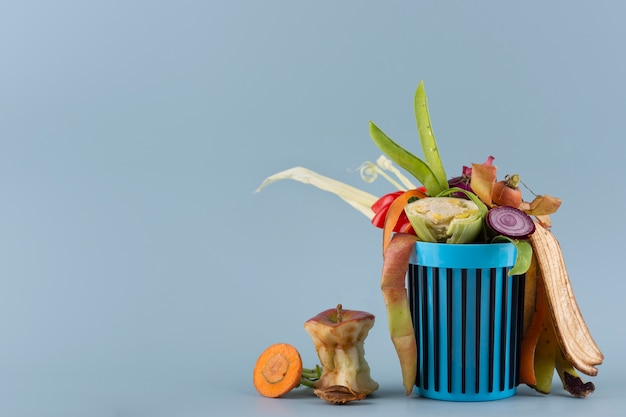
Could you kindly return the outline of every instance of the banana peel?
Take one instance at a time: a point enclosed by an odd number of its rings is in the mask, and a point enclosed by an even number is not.
[[[559,349],[557,337],[555,333],[552,318],[548,311],[544,311],[547,306],[547,299],[545,291],[536,295],[542,299],[541,301],[544,309],[543,319],[540,332],[535,349],[533,368],[535,376],[535,383],[532,387],[539,392],[545,394],[550,394],[553,379],[556,361],[556,354]]]
[[[555,368],[562,382],[563,388],[572,395],[579,398],[585,398],[595,390],[595,386],[591,381],[585,382],[583,380],[579,375],[575,368],[567,360],[563,354],[562,350],[559,349],[556,353],[555,364]]]
[[[601,364],[604,358],[602,353],[591,335],[576,301],[559,244],[556,238],[548,229],[539,226],[529,239],[534,251],[543,283],[548,307],[558,341],[565,357],[574,367],[589,376],[597,375],[597,365]]]
[[[604,357],[590,333],[575,298],[558,240],[547,228],[538,223],[535,232],[530,237],[530,242],[533,249],[533,257],[530,268],[526,276],[526,298],[524,308],[524,325],[525,333],[522,341],[520,367],[520,383],[524,383],[543,393],[549,393],[555,368],[566,391],[577,397],[585,397],[595,390],[592,382],[584,382],[577,371],[589,376],[596,376],[598,371],[596,366],[601,364]]]

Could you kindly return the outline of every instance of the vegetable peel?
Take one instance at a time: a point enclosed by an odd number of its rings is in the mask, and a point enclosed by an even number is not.
[[[472,190],[480,199],[485,204],[490,208],[492,205],[492,187],[496,180],[496,167],[492,165],[474,163],[472,166],[472,170],[470,184]]]
[[[294,167],[272,175],[266,178],[261,185],[257,188],[256,192],[260,191],[267,186],[272,183],[280,180],[289,179],[312,185],[322,190],[330,192],[336,195],[371,220],[375,214],[371,208],[372,204],[379,198],[357,188],[302,167]]]
[[[418,237],[408,234],[395,234],[384,253],[383,267],[381,283],[381,288],[387,311],[389,330],[390,336],[400,362],[403,385],[408,396],[412,392],[417,373],[417,346],[410,312],[406,287],[406,275],[411,254]]]

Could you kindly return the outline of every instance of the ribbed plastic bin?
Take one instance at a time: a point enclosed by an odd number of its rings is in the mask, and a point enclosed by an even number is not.
[[[514,264],[517,250],[511,243],[483,244],[448,244],[417,242],[408,270],[409,299],[418,350],[418,374],[416,380],[416,390],[421,396],[434,399],[452,401],[488,401],[506,398],[515,395],[518,383],[519,356],[522,332],[524,286],[524,275],[509,276],[508,272]]]

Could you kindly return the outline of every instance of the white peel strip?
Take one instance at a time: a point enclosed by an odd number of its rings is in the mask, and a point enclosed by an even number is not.
[[[344,183],[322,175],[303,167],[294,167],[274,174],[266,178],[256,191],[259,192],[268,185],[279,180],[290,179],[303,183],[312,185],[322,190],[330,192],[336,195],[370,219],[374,217],[374,213],[371,207],[378,199],[376,196]]]

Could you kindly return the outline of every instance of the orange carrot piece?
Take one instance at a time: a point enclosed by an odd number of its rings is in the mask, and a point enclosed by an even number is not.
[[[408,204],[408,200],[413,197],[422,198],[428,197],[425,193],[417,189],[409,190],[397,197],[389,207],[385,220],[383,231],[383,254],[390,243],[392,233],[401,215],[404,211],[404,207]]]
[[[294,346],[284,343],[278,343],[270,346],[259,356],[253,371],[253,382],[255,387],[260,394],[266,397],[277,398],[287,393],[300,384],[303,366],[300,354]]]
[[[543,327],[545,314],[550,314],[546,310],[543,294],[544,290],[543,278],[539,275],[536,278],[536,292],[535,311],[530,325],[523,338],[521,343],[520,360],[520,382],[533,387],[536,383],[536,379],[534,367],[534,360],[536,347]]]
[[[508,177],[504,180],[493,183],[491,196],[493,204],[501,206],[508,206],[516,208],[519,208],[523,200],[522,197],[522,192],[518,187],[519,179],[519,175],[516,174]]]

